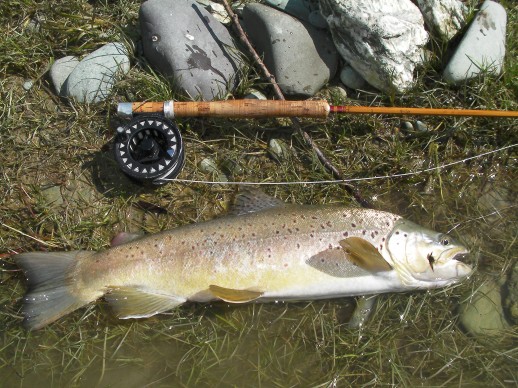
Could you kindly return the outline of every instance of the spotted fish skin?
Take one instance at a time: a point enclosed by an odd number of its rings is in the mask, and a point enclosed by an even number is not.
[[[29,281],[29,291],[24,299],[25,324],[29,329],[40,328],[69,312],[104,296],[120,318],[147,317],[170,309],[187,301],[224,300],[235,303],[254,301],[319,299],[434,287],[433,283],[415,283],[401,278],[399,268],[406,265],[397,263],[397,252],[389,252],[389,238],[402,220],[400,216],[381,211],[330,205],[288,205],[275,201],[266,201],[264,206],[243,206],[230,215],[205,222],[185,226],[136,239],[132,237],[128,242],[98,253],[81,251],[58,255],[59,259],[53,259],[52,253],[25,253],[17,256],[17,262],[24,269]],[[63,272],[55,282],[37,268],[36,260],[53,268],[53,274]],[[258,202],[256,197],[247,200]]]

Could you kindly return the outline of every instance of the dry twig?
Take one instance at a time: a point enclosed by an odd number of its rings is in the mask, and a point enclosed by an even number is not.
[[[240,40],[246,47],[264,75],[270,82],[278,99],[285,100],[285,98],[273,75],[269,71],[251,44],[240,24],[237,15],[234,13],[226,0],[221,0],[221,1],[230,17],[232,19],[233,25]],[[310,146],[326,169],[331,172],[336,179],[341,180],[345,179],[342,174],[323,153],[311,137],[302,127],[298,118],[296,117],[290,117],[291,120],[294,127],[303,138],[307,145]],[[350,195],[352,195],[361,206],[369,208],[374,207],[364,198],[363,198],[356,188],[350,184],[343,182],[342,185]]]

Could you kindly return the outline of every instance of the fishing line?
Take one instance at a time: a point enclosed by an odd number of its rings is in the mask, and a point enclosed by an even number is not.
[[[501,209],[497,209],[494,211],[488,214],[483,215],[476,218],[470,219],[462,222],[456,225],[446,232],[446,234],[449,234],[454,230],[460,226],[468,223],[482,219],[486,220],[486,218],[496,214],[501,217],[502,219],[503,215],[499,213],[518,207],[515,205],[510,205],[512,206],[508,206]]]
[[[483,153],[477,155],[441,165],[420,170],[411,172],[388,175],[358,178],[352,178],[340,180],[299,181],[267,182],[235,181],[226,181],[221,182],[217,181],[198,180],[173,178],[169,179],[162,179],[165,181],[183,183],[192,183],[216,185],[239,185],[243,186],[252,185],[305,185],[330,184],[335,184],[356,182],[398,178],[412,176],[442,169],[469,161],[481,158],[485,156],[500,152],[518,146],[518,143]]]

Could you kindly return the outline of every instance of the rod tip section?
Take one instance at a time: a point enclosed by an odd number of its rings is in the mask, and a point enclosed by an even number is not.
[[[117,109],[117,116],[124,119],[128,119],[133,117],[133,110],[132,103],[130,102],[123,102],[118,104]]]

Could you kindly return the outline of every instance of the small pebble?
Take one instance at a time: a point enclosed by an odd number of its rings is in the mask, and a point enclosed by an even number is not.
[[[24,90],[28,91],[31,90],[34,85],[34,82],[32,80],[28,80],[24,82],[23,85]]]
[[[290,159],[292,155],[288,145],[282,140],[278,139],[270,139],[268,147],[268,152],[274,160],[280,163]]]
[[[414,124],[414,127],[417,131],[422,132],[426,132],[428,131],[428,127],[422,122],[418,120],[416,120]]]

